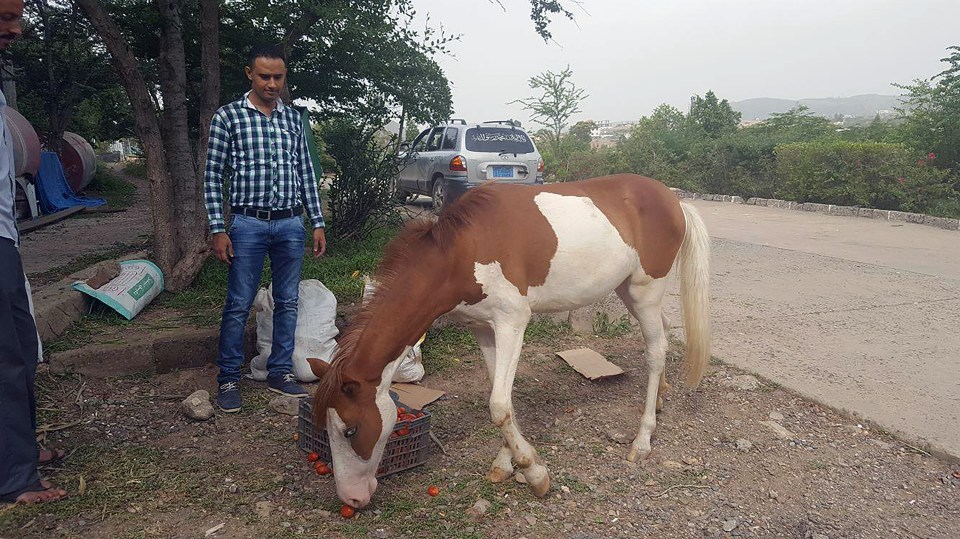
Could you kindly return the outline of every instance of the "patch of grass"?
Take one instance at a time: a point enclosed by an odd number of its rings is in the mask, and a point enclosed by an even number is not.
[[[95,309],[90,313],[83,316],[60,336],[44,344],[44,353],[55,353],[79,348],[93,343],[102,344],[110,344],[110,342],[96,337],[102,334],[104,328],[111,326],[121,326],[133,324],[116,312],[99,303],[95,303]]]
[[[130,160],[122,168],[123,173],[132,176],[139,178],[146,178],[146,168],[144,160]]]
[[[106,199],[108,207],[112,208],[121,209],[127,208],[133,204],[136,187],[131,183],[110,171],[107,167],[102,164],[98,163],[95,175],[86,189],[91,196],[97,196]]]
[[[566,321],[558,322],[548,317],[535,317],[528,325],[525,332],[524,341],[527,344],[553,344],[558,340],[571,334],[572,330],[570,323]]]
[[[61,521],[84,515],[95,515],[105,517],[123,517],[131,509],[140,504],[151,505],[162,504],[161,500],[182,500],[186,498],[185,483],[198,480],[196,475],[184,473],[184,468],[180,468],[179,473],[170,473],[166,468],[168,461],[162,450],[144,445],[133,445],[118,448],[107,444],[78,446],[71,455],[67,473],[58,476],[58,483],[66,488],[73,495],[56,503],[22,507],[16,511],[0,515],[0,529],[14,529],[42,513],[52,515]],[[81,495],[78,488],[82,477],[86,486],[86,492]]]
[[[452,368],[460,362],[460,356],[472,353],[479,345],[471,332],[461,326],[453,325],[448,325],[438,328],[432,328],[428,330],[427,337],[422,346],[424,363],[426,374],[435,374],[444,372]]]
[[[607,313],[601,311],[596,314],[593,324],[593,330],[595,335],[604,338],[617,338],[633,332],[633,327],[629,315],[625,314],[615,321],[611,321]]]

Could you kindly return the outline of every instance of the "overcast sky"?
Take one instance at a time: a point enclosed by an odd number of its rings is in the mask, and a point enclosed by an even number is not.
[[[451,46],[454,55],[437,58],[452,84],[455,115],[472,122],[513,117],[528,123],[528,115],[517,105],[507,105],[507,101],[532,95],[526,84],[529,77],[545,70],[559,71],[569,63],[576,83],[590,94],[576,119],[631,120],[650,113],[659,103],[669,103],[685,111],[691,95],[713,90],[719,97],[735,101],[754,97],[803,98],[846,96],[871,93],[900,94],[890,83],[926,78],[943,70],[947,46],[960,44],[960,0],[583,0],[574,22],[555,18],[551,27],[556,43],[543,43],[529,18],[529,0],[501,0],[505,9],[487,0],[413,0],[420,18],[429,13],[435,26],[441,22],[446,31],[463,36]]]

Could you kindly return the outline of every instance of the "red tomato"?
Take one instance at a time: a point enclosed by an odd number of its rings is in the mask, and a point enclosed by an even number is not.
[[[351,506],[347,505],[343,505],[340,510],[342,517],[346,519],[352,518],[355,514],[355,509]]]
[[[316,472],[320,475],[326,475],[330,473],[330,468],[324,463],[320,462],[319,461],[315,467]]]
[[[396,433],[400,436],[405,436],[409,434],[409,428],[405,427],[401,427]]]
[[[397,408],[398,414],[402,415],[402,414],[406,413],[406,408],[401,406]]]
[[[428,489],[428,494],[432,497],[436,497],[440,492],[440,488],[434,485],[431,485]]]
[[[312,462],[316,462],[318,461],[320,457],[318,453],[316,452],[311,452],[308,456],[308,461]]]

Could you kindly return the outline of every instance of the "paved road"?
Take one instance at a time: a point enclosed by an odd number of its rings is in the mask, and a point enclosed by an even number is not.
[[[927,443],[938,451],[960,459],[960,232],[910,224],[732,204],[696,201],[714,240],[713,279],[714,354],[724,361],[752,371],[804,395],[861,416],[911,440]],[[669,302],[673,320],[677,321],[676,300]]]

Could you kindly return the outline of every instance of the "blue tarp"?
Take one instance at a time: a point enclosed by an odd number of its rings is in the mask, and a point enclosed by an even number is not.
[[[104,205],[106,201],[100,198],[84,197],[77,196],[71,189],[66,180],[61,162],[57,154],[52,152],[41,152],[41,159],[40,168],[36,180],[37,195],[39,200],[42,214],[50,214],[79,205],[93,207]]]

